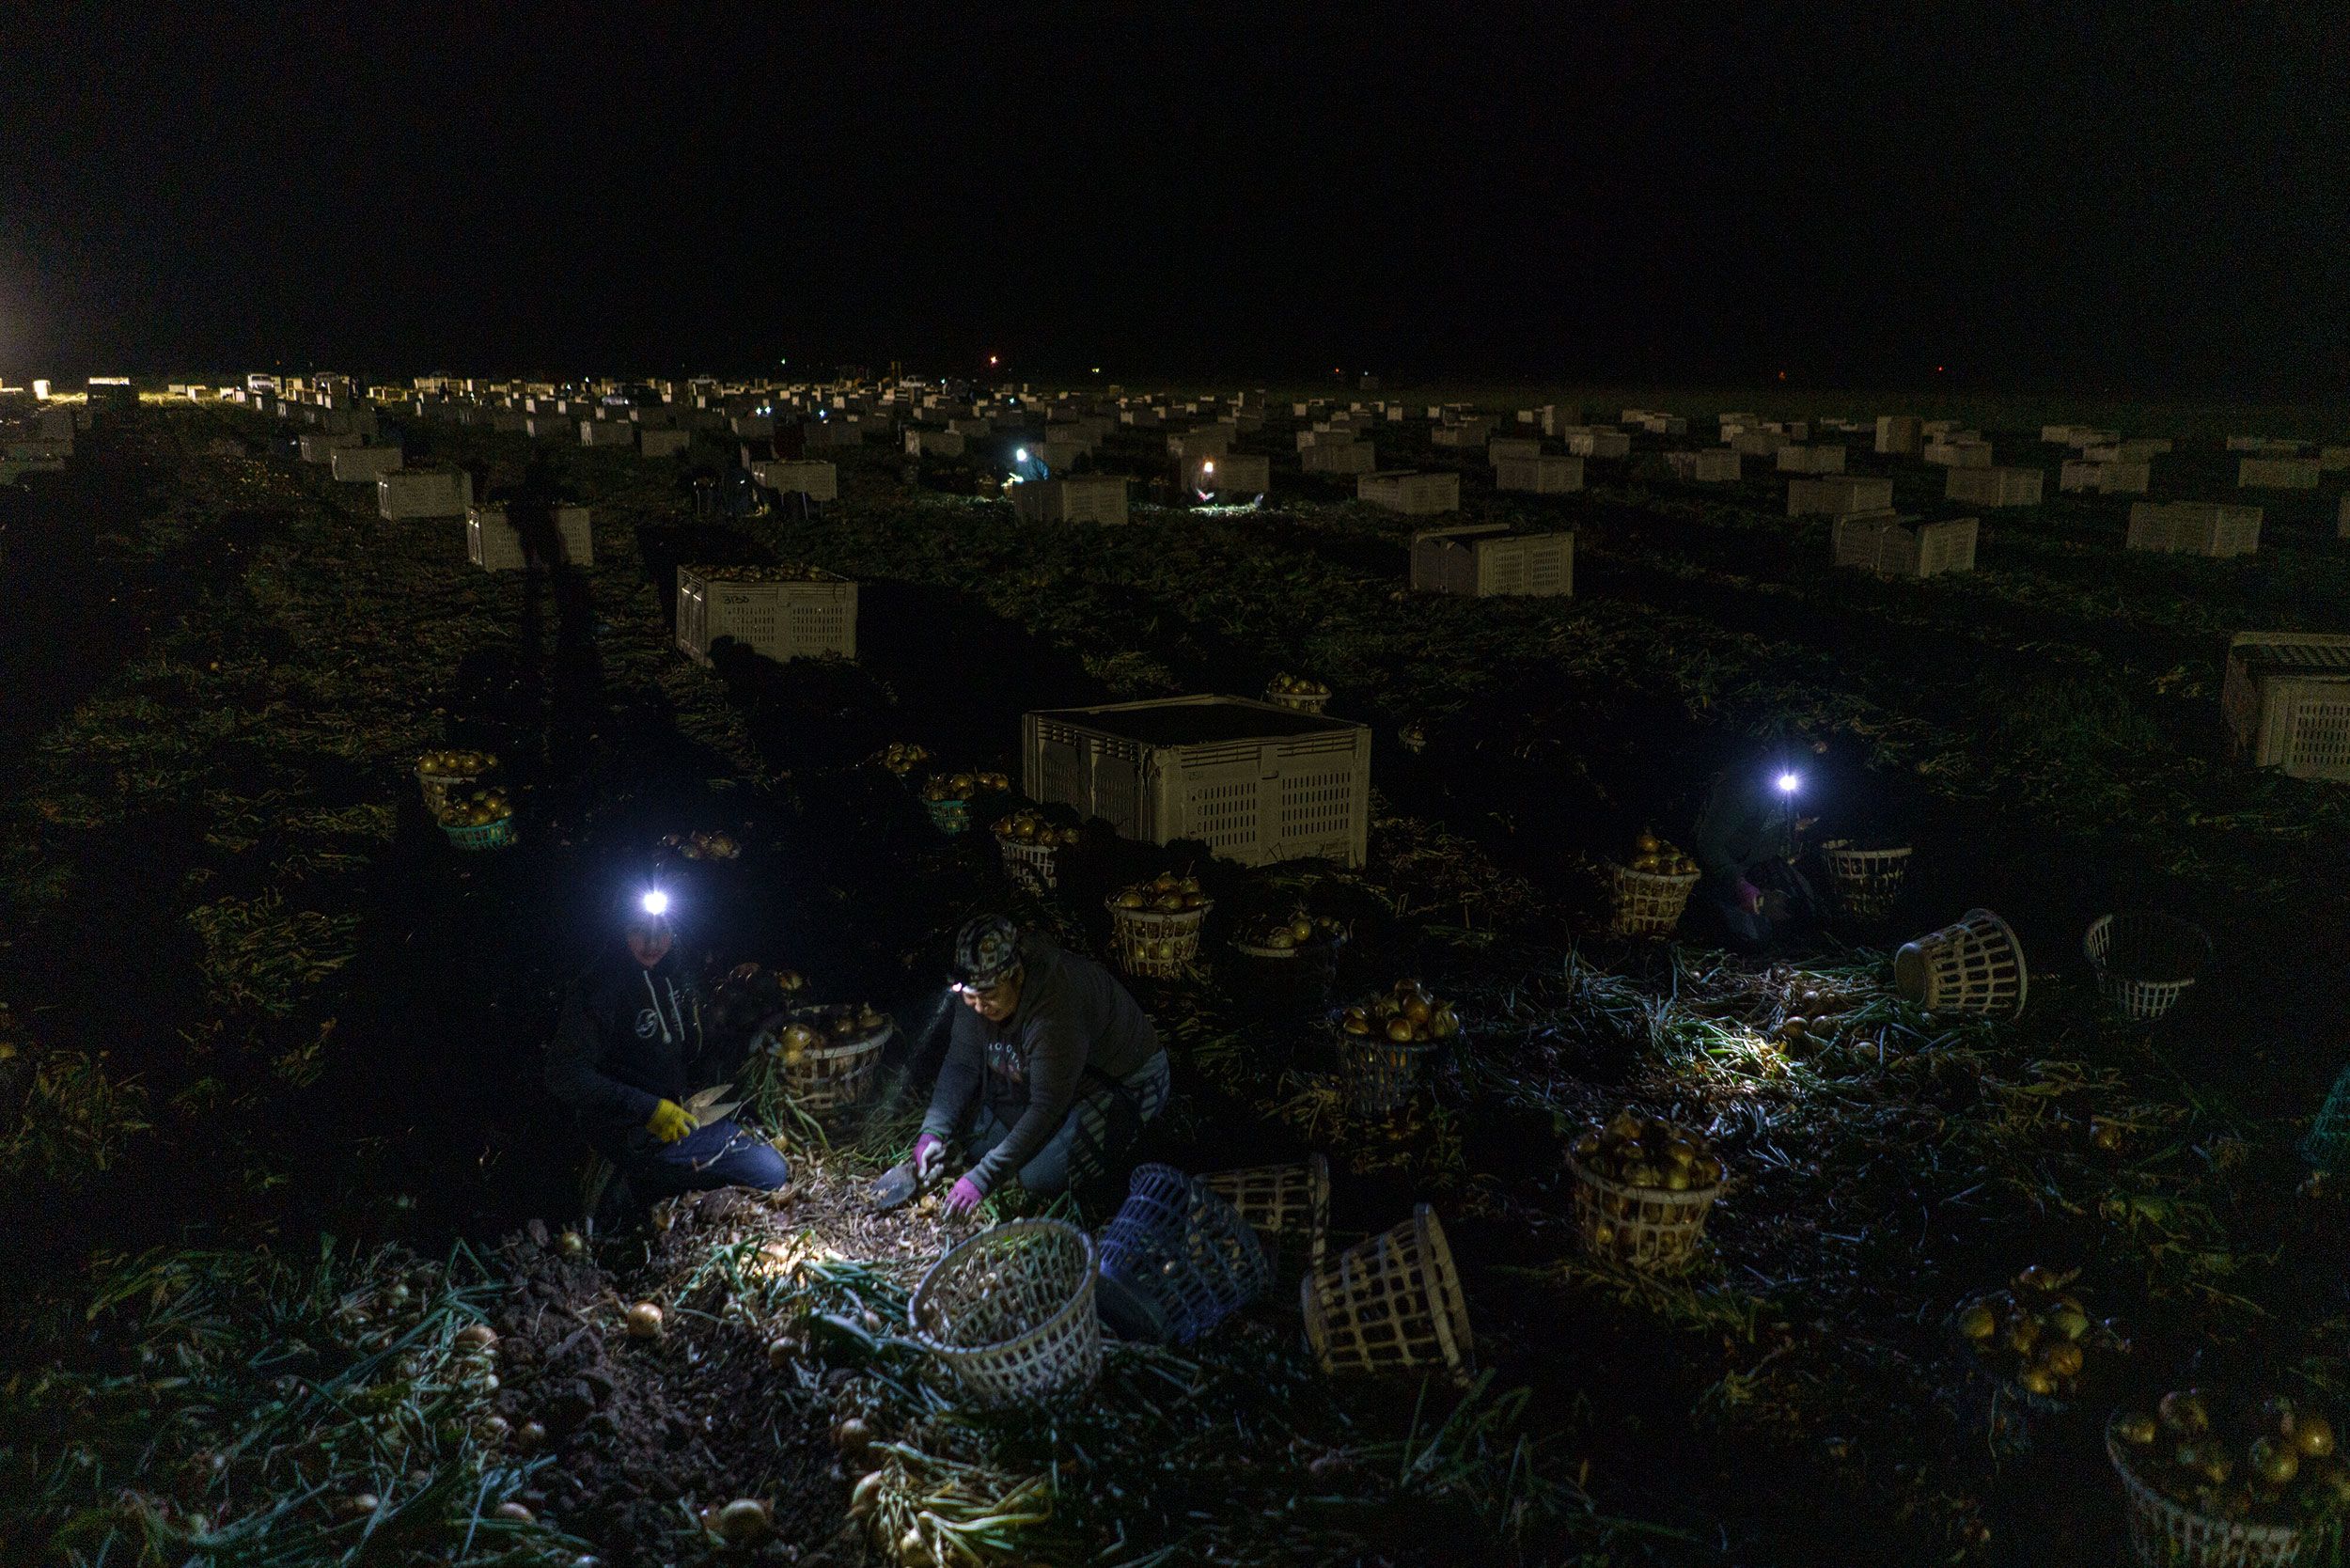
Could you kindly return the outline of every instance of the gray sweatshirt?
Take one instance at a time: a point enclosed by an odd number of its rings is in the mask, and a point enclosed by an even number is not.
[[[1011,1131],[967,1175],[984,1194],[1016,1172],[1057,1133],[1081,1092],[1088,1066],[1115,1081],[1142,1069],[1161,1048],[1152,1024],[1120,982],[1099,964],[1059,949],[1031,933],[1022,939],[1026,977],[1017,1009],[1002,1025],[993,1024],[964,1005],[956,1008],[950,1041],[922,1131],[944,1139],[961,1129],[979,1095]]]

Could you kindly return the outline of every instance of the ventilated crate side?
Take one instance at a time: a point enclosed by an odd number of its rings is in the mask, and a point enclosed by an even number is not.
[[[1183,464],[1184,485],[1196,493],[1231,493],[1247,495],[1262,495],[1270,490],[1270,459],[1264,455],[1225,453],[1186,459]]]
[[[2312,491],[2318,487],[2321,469],[2318,458],[2245,458],[2239,463],[2239,488],[2270,488]]]
[[[691,446],[692,431],[682,429],[639,431],[638,440],[640,456],[650,459],[666,458],[681,455],[688,451]]]
[[[755,482],[780,494],[804,494],[819,502],[838,499],[838,467],[833,463],[817,460],[793,461],[782,460],[765,460],[749,463],[749,470]]]
[[[1847,456],[1847,449],[1841,446],[1806,447],[1790,445],[1778,447],[1776,454],[1776,465],[1778,472],[1815,475],[1841,474],[1844,471]]]
[[[1563,436],[1569,453],[1578,457],[1611,459],[1628,457],[1631,448],[1630,436],[1623,431],[1585,427],[1569,429]]]
[[[634,423],[619,420],[582,419],[579,423],[580,441],[583,446],[602,447],[634,447],[636,438],[636,431]]]
[[[1413,588],[1472,596],[1570,596],[1573,585],[1573,533],[1513,534],[1498,524],[1458,529],[1434,530],[1415,536],[1411,553]]]
[[[1301,449],[1300,458],[1301,465],[1305,472],[1361,476],[1367,476],[1376,471],[1376,451],[1370,443],[1358,441],[1334,441],[1324,439]]]
[[[364,439],[356,434],[316,432],[308,432],[299,438],[300,460],[306,463],[324,464],[331,463],[337,451],[346,447],[356,447],[364,445]]]
[[[2293,777],[2350,781],[2350,634],[2245,633],[2232,638],[2222,693],[2222,710],[2230,724],[2238,752],[2257,767],[2277,767]]]
[[[1489,462],[1497,467],[1505,460],[1518,460],[1536,459],[1542,455],[1542,445],[1539,439],[1522,438],[1496,438],[1488,442],[1486,448]]]
[[[1916,574],[1921,578],[1952,572],[1973,571],[1980,528],[1978,518],[1941,520],[1920,525],[1917,532]]]
[[[1922,421],[1915,416],[1881,416],[1875,419],[1875,451],[1880,454],[1915,456],[1920,452],[1922,442]]]
[[[1583,460],[1575,457],[1552,454],[1515,458],[1502,458],[1496,463],[1496,488],[1501,491],[1541,494],[1565,494],[1580,491],[1584,486]]]
[[[1357,480],[1357,497],[1361,501],[1406,515],[1433,515],[1459,510],[1459,474],[1453,473],[1398,472],[1366,474]]]
[[[474,566],[493,571],[519,571],[545,563],[535,561],[522,532],[512,525],[506,507],[472,508],[467,514],[468,558]],[[586,568],[593,564],[592,536],[588,507],[567,506],[554,509],[552,520],[561,564]]]
[[[2138,502],[2132,505],[2124,547],[2134,550],[2192,554],[2222,557],[2257,551],[2264,514],[2262,508],[2222,506],[2209,503],[2180,502],[2163,504]]]
[[[1945,498],[1965,504],[1998,507],[2040,505],[2045,475],[2041,470],[2012,467],[1953,467],[1949,470]]]
[[[1843,475],[1833,475],[1813,478],[1794,478],[1789,483],[1788,516],[1817,515],[1835,517],[1858,516],[1890,511],[1892,507],[1892,483],[1891,479]]]
[[[377,479],[379,512],[385,520],[405,520],[424,518],[462,518],[474,504],[471,474],[459,470],[429,469],[404,469],[384,474]]]
[[[753,651],[776,660],[830,655],[855,657],[857,594],[855,583],[830,576],[815,581],[738,582],[709,578],[693,567],[678,567],[676,637],[681,651],[698,662],[709,663],[711,649],[722,638],[730,638]]]
[[[349,447],[337,449],[331,458],[331,473],[337,482],[373,482],[388,473],[401,471],[404,462],[403,448],[393,446],[381,447]]]
[[[1367,848],[1370,731],[1365,726],[1317,716],[1302,730],[1289,710],[1243,698],[1211,698],[1027,713],[1024,718],[1024,789],[1031,798],[1101,818],[1123,838],[1162,844],[1196,838],[1218,854],[1250,866],[1300,857],[1329,858],[1350,866],[1361,865]],[[1208,703],[1280,716],[1261,736],[1171,745],[1142,742],[1119,732],[1120,716],[1147,710]]]

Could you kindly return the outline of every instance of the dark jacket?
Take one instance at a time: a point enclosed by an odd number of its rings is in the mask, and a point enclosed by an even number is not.
[[[1718,889],[1733,888],[1756,866],[1767,860],[1786,857],[1792,850],[1787,804],[1755,770],[1731,770],[1716,776],[1693,832],[1689,852],[1709,883]]]
[[[1023,1167],[1058,1132],[1077,1097],[1104,1078],[1118,1080],[1139,1071],[1161,1050],[1153,1025],[1123,987],[1102,964],[1063,951],[1031,933],[1022,940],[1026,978],[1014,1015],[999,1026],[957,1004],[948,1047],[922,1131],[944,1138],[960,1130],[979,1095],[1011,1130],[968,1174],[985,1193]]]
[[[644,1125],[662,1098],[682,1104],[696,1091],[730,1079],[737,1063],[704,1027],[705,995],[696,968],[675,946],[660,964],[647,970],[622,944],[616,944],[603,960],[570,990],[544,1064],[544,1084],[555,1096],[572,1108],[591,1142],[617,1161],[658,1146]]]

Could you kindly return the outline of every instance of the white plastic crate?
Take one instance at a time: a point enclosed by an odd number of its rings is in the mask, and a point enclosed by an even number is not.
[[[334,479],[340,482],[373,482],[388,473],[400,471],[404,463],[403,449],[398,447],[349,447],[337,449],[332,456],[331,470]]]
[[[362,447],[365,438],[352,434],[314,431],[302,434],[299,439],[300,458],[305,463],[330,464],[336,452],[341,448]]]
[[[1922,461],[1929,464],[1956,468],[1989,468],[1993,463],[1993,450],[1988,443],[1976,440],[1946,440],[1925,444],[1922,453]]]
[[[902,440],[903,449],[906,455],[941,458],[964,456],[966,447],[965,436],[960,431],[921,427],[905,430]]]
[[[471,474],[462,470],[428,468],[400,470],[382,475],[377,481],[379,513],[385,520],[464,517],[474,503]]]
[[[2254,553],[2258,548],[2264,509],[2193,502],[2155,503],[2140,501],[2131,505],[2125,546],[2131,550],[2189,554],[2221,557]]]
[[[1218,457],[1230,451],[1234,431],[1231,426],[1211,425],[1169,434],[1167,438],[1167,452],[1172,457],[1184,461],[1204,457]]]
[[[2240,488],[2270,488],[2298,490],[2318,489],[2321,467],[2318,458],[2248,458],[2240,461],[2238,484]]]
[[[729,637],[753,651],[776,660],[832,654],[854,659],[856,651],[857,586],[852,581],[814,569],[791,569],[812,573],[804,580],[762,580],[721,575],[752,569],[680,566],[677,570],[676,635],[679,649],[698,662],[709,663],[711,648],[721,639]]]
[[[1833,557],[1835,565],[1871,571],[1882,575],[1921,579],[1941,574],[1973,571],[1980,520],[1969,518],[1921,524],[1890,516],[1840,517],[1833,525]]]
[[[756,483],[779,494],[804,494],[819,502],[838,499],[838,468],[833,463],[818,460],[768,460],[750,463],[748,468]]]
[[[2232,639],[2220,702],[2238,753],[2259,767],[2276,767],[2294,777],[2350,782],[2350,635],[2248,631]]]
[[[693,432],[684,429],[641,429],[638,433],[638,448],[641,455],[650,459],[660,459],[682,455],[689,450]]]
[[[1334,441],[1324,439],[1301,449],[1300,460],[1303,470],[1309,473],[1366,476],[1376,472],[1376,451],[1370,442],[1352,440]]]
[[[553,520],[559,561],[551,563],[535,557],[524,534],[513,525],[506,507],[476,507],[467,512],[468,558],[474,566],[492,571],[518,571],[556,564],[585,568],[594,564],[588,509],[580,505],[554,508]]]
[[[584,419],[579,422],[580,444],[589,447],[634,447],[636,439],[636,426],[625,420],[604,420]]]
[[[1122,525],[1129,521],[1126,479],[1121,477],[1088,475],[1027,481],[1007,487],[1016,516],[1026,521]]]
[[[1746,428],[1726,438],[1727,447],[1736,455],[1772,457],[1783,448],[1794,445],[1783,432],[1764,428]]]
[[[1528,459],[1542,456],[1542,444],[1539,438],[1502,437],[1489,440],[1486,448],[1489,463],[1496,466],[1505,459]]]
[[[1264,455],[1224,453],[1185,458],[1183,464],[1183,483],[1190,492],[1214,494],[1244,499],[1267,494],[1270,489],[1270,459]]]
[[[1456,473],[1432,473],[1410,471],[1362,474],[1357,480],[1357,500],[1407,515],[1434,515],[1459,510],[1460,476]]]
[[[1690,481],[1710,482],[1735,481],[1741,478],[1742,459],[1740,451],[1727,447],[1691,451],[1677,451],[1665,454],[1668,464],[1678,478]]]
[[[1833,475],[1811,478],[1795,478],[1789,481],[1788,516],[1823,515],[1837,517],[1889,512],[1892,506],[1892,482],[1890,478],[1842,475]]]
[[[2043,499],[2044,473],[2037,468],[2003,467],[1953,467],[1949,470],[1945,499],[1970,505],[1998,507],[2040,505]]]
[[[1500,491],[1543,494],[1566,494],[1584,489],[1584,460],[1572,456],[1545,454],[1528,457],[1504,457],[1496,463],[1496,488]]]
[[[1413,536],[1410,553],[1410,585],[1414,589],[1479,597],[1504,596],[1572,596],[1574,537],[1572,531],[1519,532],[1503,524],[1485,524],[1423,531]]]
[[[1214,853],[1251,866],[1312,855],[1356,867],[1364,861],[1368,832],[1370,730],[1363,725],[1239,698],[1199,697],[1026,713],[1023,720],[1024,791],[1030,798],[1103,819],[1124,838],[1161,844],[1187,839],[1204,840]]]
[[[2151,465],[2144,462],[2099,461],[2077,459],[2062,462],[2059,488],[2065,493],[2086,492],[2141,494],[2150,487]]]
[[[1821,446],[1811,447],[1790,445],[1778,448],[1775,457],[1778,471],[1784,473],[1820,475],[1844,473],[1848,450],[1842,446]]]
[[[1922,421],[1916,416],[1880,416],[1875,419],[1875,439],[1874,449],[1878,454],[1914,456],[1920,452],[1923,440]]]
[[[1568,428],[1563,437],[1568,452],[1572,455],[1588,458],[1622,458],[1628,456],[1631,448],[1630,436],[1622,431],[1591,427]]]

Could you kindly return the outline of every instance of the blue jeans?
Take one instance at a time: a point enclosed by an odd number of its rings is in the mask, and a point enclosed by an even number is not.
[[[1057,1132],[1017,1172],[1018,1183],[1026,1191],[1050,1197],[1104,1173],[1111,1152],[1132,1142],[1164,1106],[1169,1090],[1169,1063],[1162,1050],[1115,1088],[1093,1075],[1091,1092],[1080,1094]],[[1012,1129],[989,1105],[981,1103],[966,1142],[966,1154],[975,1162],[985,1157]]]
[[[789,1183],[789,1168],[783,1157],[767,1140],[728,1118],[703,1125],[678,1141],[643,1152],[629,1160],[627,1171],[630,1185],[639,1200],[649,1202],[688,1191],[737,1186],[774,1191]]]

